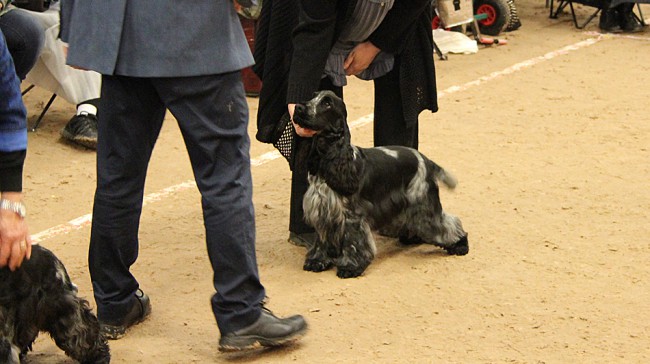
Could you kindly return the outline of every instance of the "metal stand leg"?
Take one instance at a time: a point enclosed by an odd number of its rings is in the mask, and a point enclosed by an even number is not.
[[[44,108],[34,125],[34,126],[29,130],[33,132],[37,129],[41,122],[44,116],[52,104],[55,99],[57,95],[55,94],[54,93],[47,103]],[[34,86],[29,86],[32,87]]]

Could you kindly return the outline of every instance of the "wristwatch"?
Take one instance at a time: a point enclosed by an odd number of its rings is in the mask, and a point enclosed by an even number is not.
[[[1,199],[0,202],[0,209],[5,210],[11,211],[17,214],[22,218],[25,218],[26,214],[26,209],[25,205],[21,202],[18,202],[5,199]]]

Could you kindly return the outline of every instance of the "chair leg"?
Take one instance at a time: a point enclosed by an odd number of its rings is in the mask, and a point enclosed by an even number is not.
[[[564,8],[568,5],[570,5],[570,2],[564,0],[560,0],[556,9],[554,13],[553,8],[553,1],[551,0],[549,18],[556,19],[557,19],[559,13],[564,10]]]
[[[434,50],[435,52],[438,56],[440,60],[446,60],[448,59],[447,55],[443,54],[441,50],[435,42],[435,39],[434,41]]]
[[[36,85],[32,84],[23,91],[21,92],[21,96],[23,96],[33,89],[35,86]]]
[[[52,104],[55,99],[57,95],[55,94],[54,93],[47,103],[44,108],[34,125],[34,126],[29,130],[33,132],[37,129],[46,113]]]
[[[634,14],[637,19],[641,24],[642,26],[646,26],[646,25],[642,11],[640,5],[640,3],[636,3],[638,12],[640,14]]]
[[[582,29],[596,17],[601,11],[601,10],[599,7],[595,12],[588,17],[581,25],[575,24],[578,29]],[[575,20],[575,14],[574,16],[574,22]]]

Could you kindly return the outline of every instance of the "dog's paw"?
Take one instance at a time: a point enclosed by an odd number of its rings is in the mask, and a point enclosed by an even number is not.
[[[363,275],[361,274],[365,271],[366,267],[348,266],[341,266],[337,267],[337,275],[338,277],[344,279],[349,278],[353,278]]]
[[[467,234],[463,237],[459,241],[452,245],[444,248],[450,256],[451,255],[466,255],[469,251]]]
[[[330,262],[321,260],[313,259],[306,259],[303,268],[306,271],[316,272],[320,272],[325,271],[331,268],[334,265]]]

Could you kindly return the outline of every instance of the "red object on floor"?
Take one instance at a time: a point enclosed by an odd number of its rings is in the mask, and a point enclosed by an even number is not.
[[[255,97],[259,96],[262,84],[261,80],[257,76],[250,67],[249,67],[242,70],[242,76],[246,95],[250,97]],[[256,20],[244,18],[240,15],[240,21],[250,48],[252,53],[254,51],[255,33],[257,22]]]

